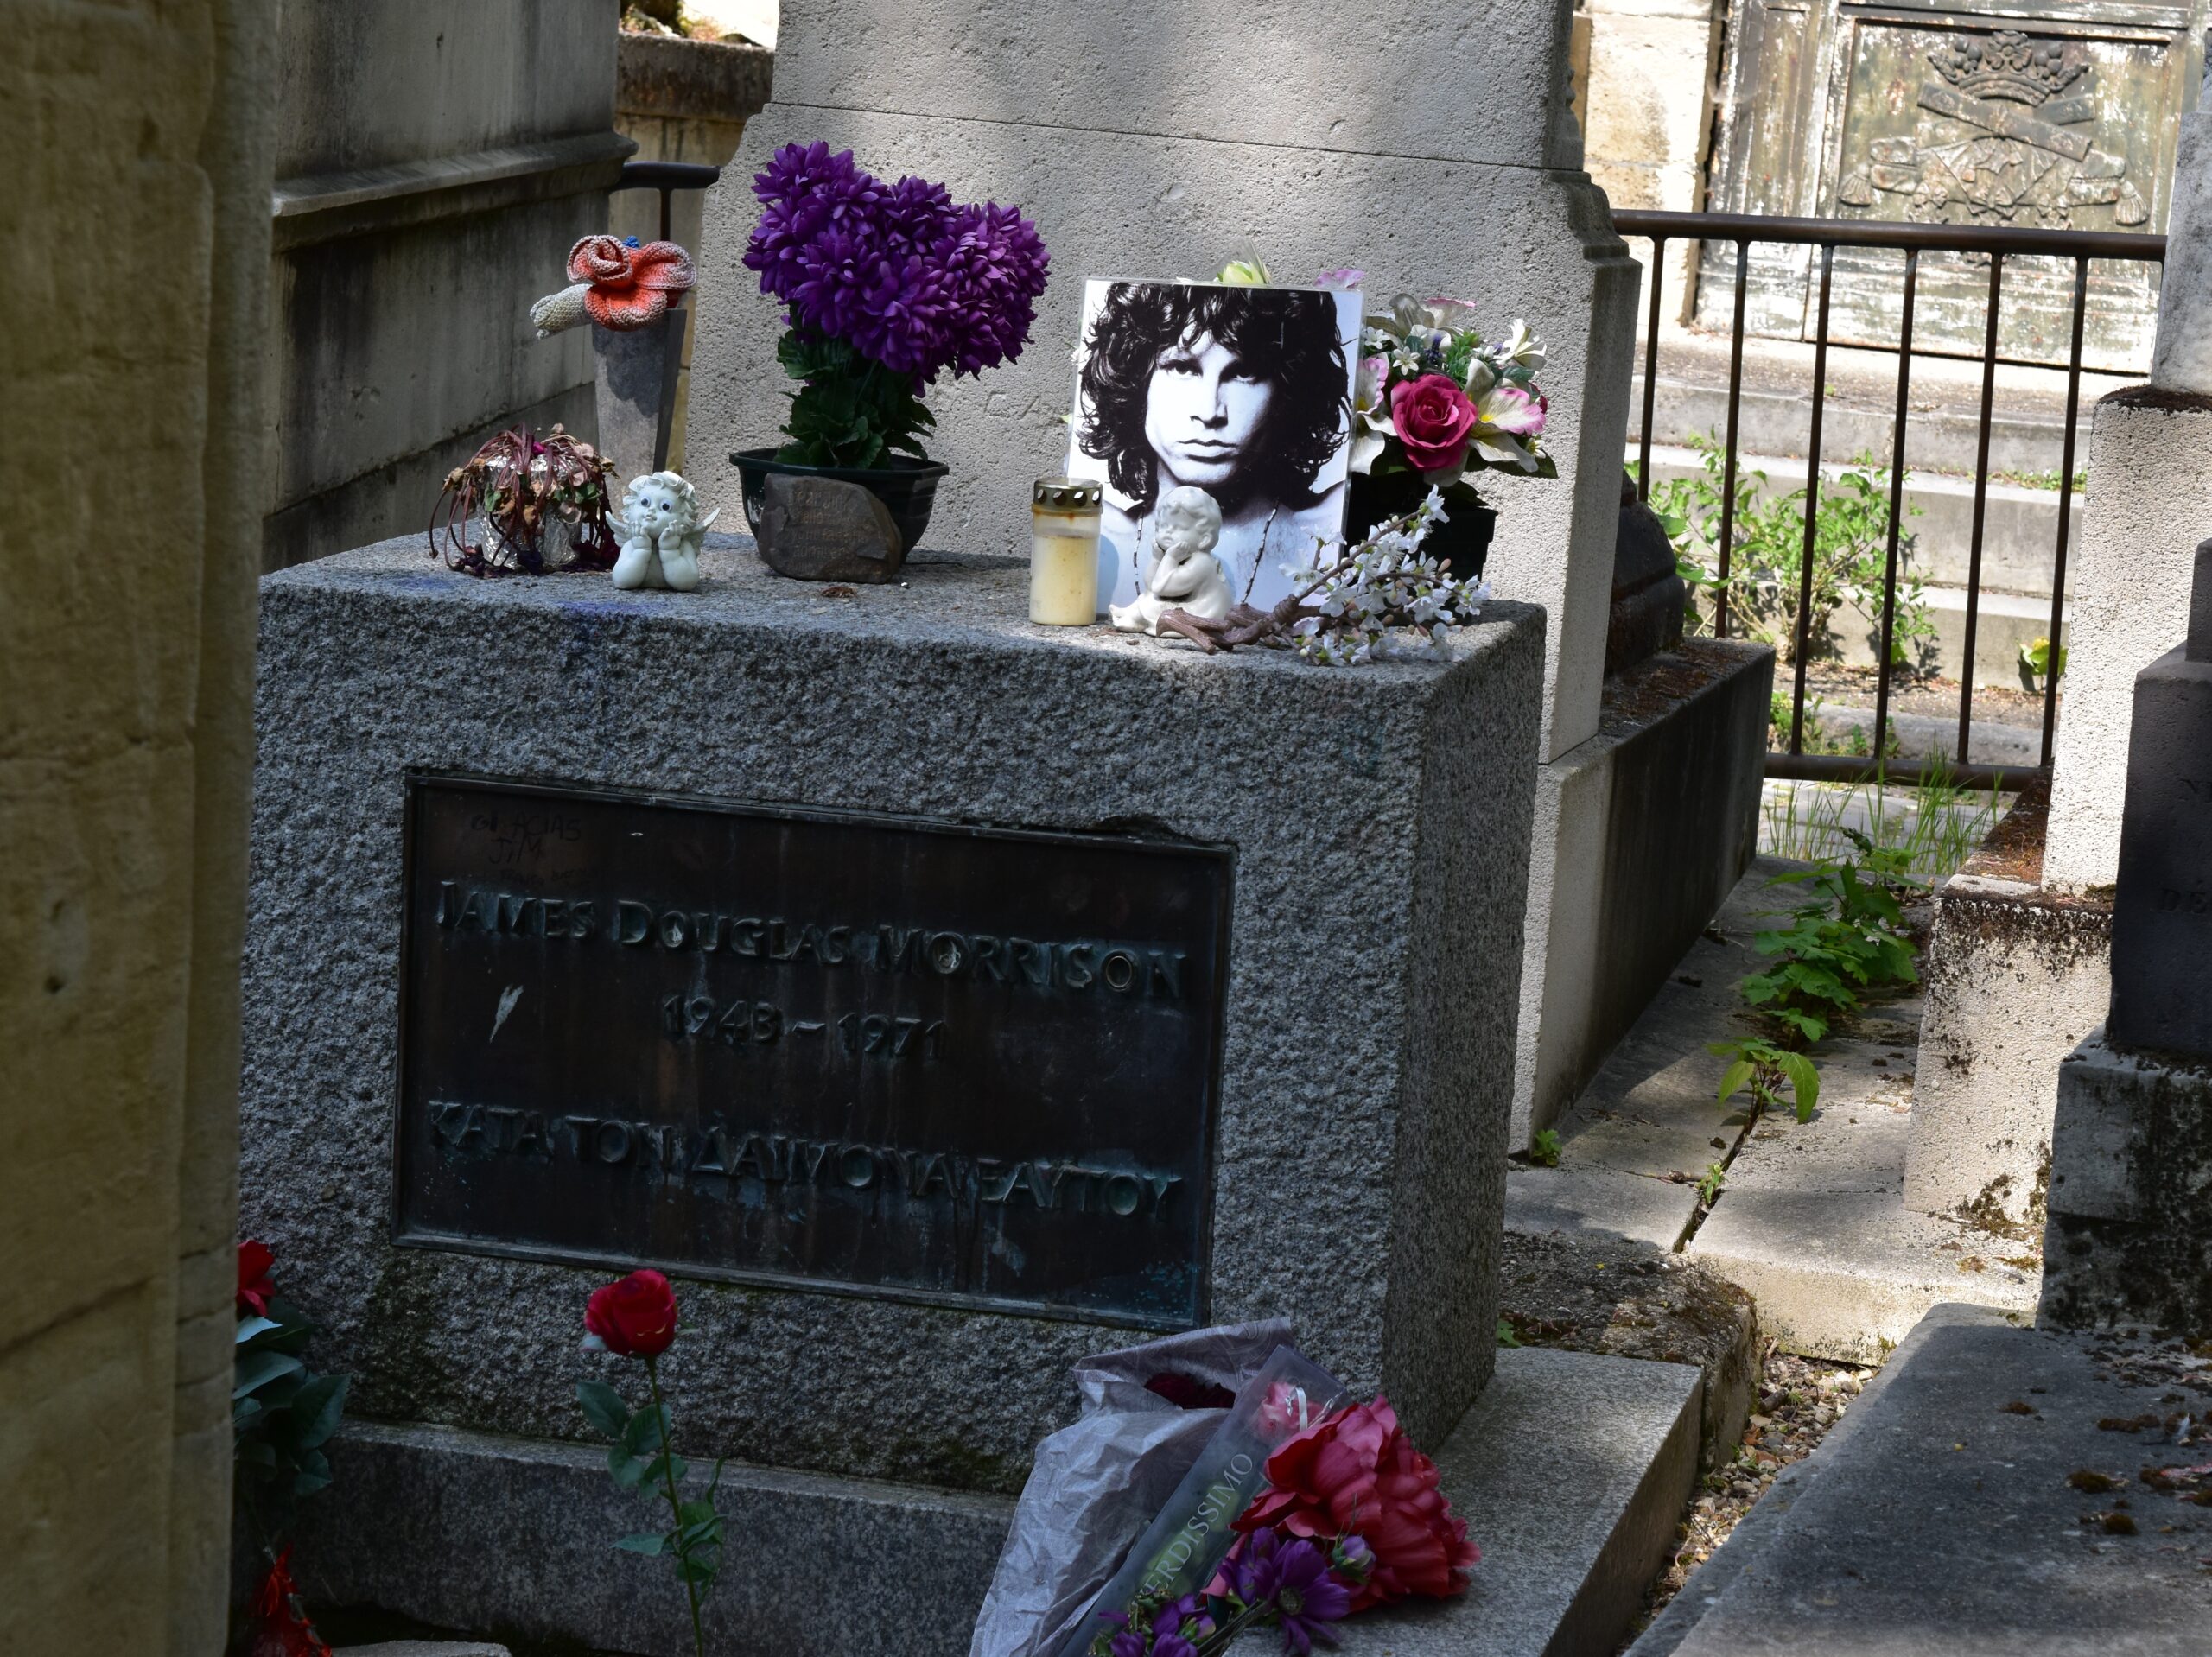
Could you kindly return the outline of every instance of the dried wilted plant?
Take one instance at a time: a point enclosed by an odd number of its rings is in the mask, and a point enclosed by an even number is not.
[[[603,570],[612,568],[620,549],[607,519],[608,486],[615,464],[556,423],[543,439],[534,439],[525,426],[502,432],[485,443],[468,462],[449,473],[433,514],[429,550],[456,569],[480,577],[522,571],[534,575],[566,568]],[[566,561],[549,564],[547,554],[556,536],[564,536],[569,547]],[[480,515],[485,526],[480,545],[468,543],[469,522]]]

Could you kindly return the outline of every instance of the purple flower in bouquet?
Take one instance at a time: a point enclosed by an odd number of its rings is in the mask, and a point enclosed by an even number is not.
[[[1109,1657],[1197,1657],[1198,1643],[1216,1631],[1213,1619],[1205,1612],[1203,1597],[1192,1593],[1159,1607],[1147,1623],[1137,1622],[1123,1612],[1103,1611],[1099,1617],[1119,1627],[1107,1647]]]
[[[1281,1627],[1285,1651],[1306,1657],[1316,1641],[1333,1647],[1336,1638],[1324,1625],[1343,1619],[1351,1610],[1351,1590],[1331,1573],[1331,1555],[1315,1542],[1300,1539],[1286,1540],[1276,1532],[1264,1529],[1251,1535],[1230,1571],[1232,1590],[1247,1606],[1270,1609]]]

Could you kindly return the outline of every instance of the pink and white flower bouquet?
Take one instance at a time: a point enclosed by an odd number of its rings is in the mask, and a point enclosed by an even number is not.
[[[1555,479],[1557,467],[1544,446],[1548,402],[1535,378],[1546,361],[1542,342],[1517,318],[1503,339],[1487,340],[1475,326],[1475,308],[1467,301],[1400,296],[1383,312],[1370,312],[1364,321],[1354,399],[1347,536],[1352,541],[1417,507],[1433,487],[1440,492],[1446,526],[1432,544],[1454,576],[1469,579],[1480,575],[1496,515],[1471,480],[1486,468]]]
[[[1547,359],[1542,342],[1517,318],[1504,340],[1487,342],[1474,326],[1474,305],[1453,298],[1421,301],[1401,295],[1388,311],[1366,317],[1355,398],[1355,429],[1349,467],[1355,474],[1376,476],[1408,469],[1421,474],[1422,486],[1450,490],[1471,473],[1494,467],[1555,478],[1557,468],[1542,447],[1548,402],[1534,378]]]

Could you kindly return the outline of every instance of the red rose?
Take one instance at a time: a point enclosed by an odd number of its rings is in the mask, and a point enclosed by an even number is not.
[[[1478,411],[1462,387],[1444,373],[1430,373],[1392,387],[1389,395],[1391,419],[1411,466],[1422,472],[1454,471],[1465,464],[1471,435],[1478,422]]]
[[[238,1313],[265,1317],[268,1300],[274,1292],[267,1276],[273,1260],[273,1251],[257,1240],[247,1240],[239,1245],[238,1259],[238,1285],[236,1304]]]
[[[677,1304],[668,1280],[657,1271],[639,1270],[617,1283],[602,1287],[590,1296],[585,1317],[587,1333],[607,1350],[624,1355],[651,1359],[665,1350],[675,1336],[677,1318]]]
[[[1404,1435],[1386,1398],[1336,1413],[1279,1447],[1265,1463],[1268,1488],[1234,1523],[1239,1532],[1277,1528],[1292,1535],[1325,1540],[1358,1534],[1376,1557],[1371,1575],[1355,1590],[1351,1612],[1410,1596],[1449,1597],[1465,1590],[1467,1572],[1481,1556],[1440,1492],[1437,1468]]]

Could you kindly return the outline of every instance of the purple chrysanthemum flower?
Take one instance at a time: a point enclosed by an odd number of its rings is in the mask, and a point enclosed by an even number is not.
[[[843,340],[865,357],[925,386],[946,369],[969,375],[1016,359],[1027,340],[1050,263],[1035,227],[1012,207],[955,205],[944,187],[912,175],[887,186],[857,168],[849,151],[833,153],[819,143],[781,148],[755,177],[754,189],[764,207],[743,259],[760,276],[762,291],[785,302],[790,326],[804,333]]]
[[[1350,1611],[1351,1590],[1330,1573],[1329,1554],[1313,1542],[1300,1539],[1286,1541],[1272,1530],[1253,1533],[1232,1571],[1232,1586],[1245,1604],[1268,1604],[1281,1627],[1286,1652],[1308,1657],[1315,1641],[1333,1647],[1336,1638],[1324,1625],[1343,1619]]]

